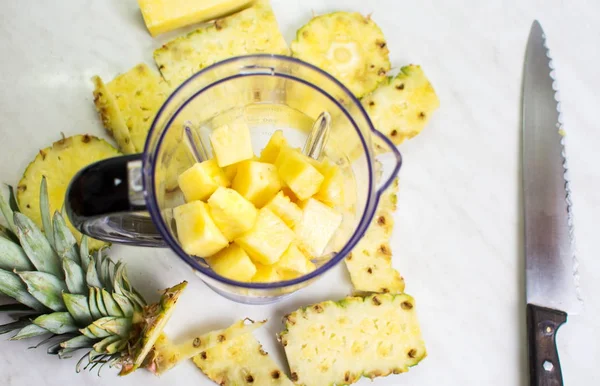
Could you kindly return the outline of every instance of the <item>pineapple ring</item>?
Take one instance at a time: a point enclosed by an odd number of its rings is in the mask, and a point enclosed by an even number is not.
[[[96,161],[121,155],[116,149],[104,140],[88,135],[76,135],[71,137],[64,138],[41,150],[36,157],[27,167],[17,187],[17,199],[21,212],[34,221],[38,226],[42,227],[42,221],[40,211],[40,184],[42,177],[46,176],[49,197],[50,213],[62,210],[66,191],[71,180],[80,169]],[[95,251],[107,243],[89,238],[89,248]],[[65,219],[69,228],[73,233],[77,240],[81,241],[81,234]]]
[[[389,51],[382,31],[371,19],[358,13],[340,12],[335,12],[315,17],[304,26],[298,30],[296,39],[292,42],[291,47],[293,56],[313,64],[328,72],[338,79],[351,90],[353,94],[359,98],[374,90],[380,83],[386,79],[386,74],[390,70]]]

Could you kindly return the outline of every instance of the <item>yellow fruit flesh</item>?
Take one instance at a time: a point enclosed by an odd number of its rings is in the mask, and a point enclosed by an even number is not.
[[[319,191],[320,186],[324,179],[323,175],[312,165],[310,159],[299,152],[291,149],[285,149],[279,154],[275,164],[278,170],[279,175],[281,179],[300,200],[306,200]]]
[[[219,166],[223,167],[234,164],[238,162],[251,159],[254,155],[251,142],[249,129],[245,122],[241,120],[237,120],[228,125],[224,125],[214,130],[210,136],[210,140],[213,150],[214,155]]]
[[[281,130],[276,130],[273,134],[265,147],[262,151],[260,155],[260,161],[268,163],[275,163],[276,160],[282,148],[288,147],[288,144]]]
[[[285,195],[283,191],[281,191],[264,206],[270,210],[279,217],[292,229],[301,221],[302,217],[302,211],[298,205],[291,201],[289,197]]]
[[[298,248],[295,244],[291,244],[281,257],[279,261],[274,265],[276,268],[279,275],[287,280],[303,275],[310,272],[311,267],[307,258]]]
[[[322,256],[329,242],[342,222],[342,215],[328,206],[312,198],[304,203],[302,220],[294,230],[302,248],[312,257],[315,258]]]
[[[146,25],[151,35],[154,36],[196,23],[211,20],[232,13],[250,5],[255,0],[137,0]]]
[[[343,195],[343,178],[339,167],[329,160],[325,159],[324,161],[319,163],[316,166],[317,170],[325,177],[318,191],[313,197],[331,207],[342,204],[344,200]]]
[[[282,281],[282,280],[277,271],[275,265],[263,265],[256,262],[256,273],[253,277],[251,281],[254,282],[264,282],[262,283]]]
[[[179,176],[178,181],[179,186],[187,202],[198,200],[206,200],[216,191],[218,187],[229,187],[229,182],[224,171],[219,167],[214,159],[213,159],[194,164],[194,165]]]
[[[248,281],[253,278],[257,270],[247,253],[239,246],[235,244],[233,244],[207,259],[208,263],[215,272],[220,275],[233,280],[242,281]]]
[[[234,190],[226,188],[219,187],[208,200],[208,204],[211,216],[217,226],[229,241],[232,241],[251,229],[255,224],[258,213],[257,209],[247,200]]]
[[[178,237],[182,247],[186,253],[200,257],[207,257],[215,254],[230,244],[227,239],[218,228],[210,216],[208,206],[206,203],[199,201],[194,201],[189,203],[179,206],[174,209],[174,216],[177,227]]]
[[[258,208],[262,207],[278,193],[281,188],[281,182],[275,166],[270,164],[260,162],[248,161],[241,164],[237,169],[236,175],[232,184],[232,188],[234,189],[251,202]]]

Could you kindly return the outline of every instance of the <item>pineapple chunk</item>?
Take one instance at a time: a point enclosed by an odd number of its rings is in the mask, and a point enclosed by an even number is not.
[[[222,234],[210,216],[207,204],[201,201],[194,201],[174,208],[174,216],[176,223],[179,240],[183,249],[188,254],[201,257],[205,257],[213,255],[229,245],[227,238]]]
[[[193,24],[214,19],[221,16],[229,14],[249,6],[255,0],[137,0],[145,23],[151,35],[154,36]]]
[[[282,190],[275,196],[264,206],[269,209],[275,214],[279,217],[292,229],[301,221],[302,217],[302,211],[298,205],[291,201],[291,199],[284,194]]]
[[[248,162],[249,160],[244,160],[246,161],[241,161],[237,163],[226,166],[223,169],[227,177],[230,182],[234,182],[233,181],[237,173],[238,167],[245,162]],[[255,156],[250,160],[256,161],[260,160],[259,159],[259,158]]]
[[[234,190],[226,188],[219,187],[208,200],[208,204],[211,216],[217,226],[229,241],[233,241],[236,237],[240,236],[251,229],[255,224],[258,213],[257,209],[247,200]]]
[[[310,261],[300,250],[296,245],[292,243],[274,266],[281,277],[288,279],[292,279],[310,272],[312,267],[309,263]]]
[[[261,162],[271,163],[275,163],[281,149],[288,147],[287,141],[283,135],[282,130],[278,130],[274,132],[266,146],[262,151],[260,157]]]
[[[315,166],[324,177],[324,179],[318,191],[313,197],[330,206],[334,207],[343,203],[343,183],[344,183],[340,169],[336,164],[327,159]]]
[[[285,197],[289,198],[291,202],[296,203],[297,203],[301,201],[294,193],[289,187],[285,186],[282,189],[282,193],[283,193]]]
[[[358,13],[344,12],[335,12],[314,17],[304,26],[297,31],[296,39],[291,43],[292,55],[313,64],[321,68],[331,74],[349,88],[352,93],[359,98],[375,89],[377,85],[386,79],[386,74],[390,69],[389,51],[382,31],[369,16],[364,16]]]
[[[414,299],[406,294],[376,294],[366,297],[349,297],[338,302],[328,301],[303,308],[288,315],[284,318],[286,330],[280,334],[280,340],[284,348],[290,368],[292,380],[298,385],[347,385],[357,382],[362,375],[372,378],[405,372],[412,366],[417,365],[427,354],[416,313]]]
[[[214,130],[209,137],[218,166],[223,167],[234,164],[238,162],[251,159],[254,155],[252,148],[250,133],[248,126],[241,120],[237,120],[228,125],[224,125]]]
[[[367,112],[375,128],[386,135],[396,145],[419,134],[426,125],[431,114],[438,108],[440,103],[435,91],[420,66],[410,65],[401,68],[400,72],[395,78],[391,79],[362,100],[362,104]],[[381,152],[385,147],[375,142],[377,151]]]
[[[279,154],[275,164],[278,170],[279,175],[282,180],[300,200],[306,200],[319,191],[321,185],[324,179],[323,175],[311,164],[310,158],[293,149],[285,149]]]
[[[249,281],[256,274],[257,270],[247,253],[239,246],[235,244],[233,244],[207,259],[208,263],[215,272],[220,275],[233,280],[242,281]]]
[[[219,187],[229,187],[229,182],[224,171],[219,167],[214,159],[194,164],[193,166],[182,173],[178,178],[178,184],[187,202],[198,200],[205,200],[211,196]]]
[[[252,279],[252,282],[261,282],[265,283],[268,282],[276,282],[282,280],[278,273],[277,269],[276,269],[275,265],[263,265],[256,262],[256,273]]]
[[[276,263],[288,247],[295,237],[293,231],[278,217],[269,209],[264,208],[259,211],[255,225],[251,230],[235,240],[235,242],[242,246],[254,261],[266,265],[270,265]]]
[[[342,215],[328,206],[311,197],[308,201],[304,202],[302,221],[296,226],[294,230],[300,243],[300,246],[314,258],[322,256],[329,242],[342,222]]]
[[[237,172],[232,184],[232,188],[234,189],[257,207],[261,208],[278,193],[282,186],[275,165],[260,162],[248,161],[240,164],[237,169]]]

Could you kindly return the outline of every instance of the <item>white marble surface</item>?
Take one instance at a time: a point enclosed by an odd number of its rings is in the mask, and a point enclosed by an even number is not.
[[[599,103],[600,77],[597,69],[600,62],[600,2],[593,0],[465,1],[377,1],[281,0],[273,4],[287,40],[315,12],[345,9],[371,13],[387,36],[394,68],[410,62],[422,64],[439,94],[442,106],[421,136],[401,146],[406,161],[401,173],[401,189],[393,241],[394,264],[406,278],[408,292],[415,296],[430,357],[406,374],[376,380],[376,385],[526,385],[526,374],[519,152],[519,108],[521,73],[526,39],[532,19],[538,18],[547,32],[556,63],[565,116],[575,207],[582,288],[586,303],[584,313],[572,317],[559,334],[559,344],[566,385],[600,385],[597,365],[600,360],[600,299],[600,240],[597,229],[600,201],[600,173],[595,151],[600,145],[595,109]],[[43,0],[33,1],[3,0],[0,4],[0,165],[0,181],[14,184],[37,150],[64,135],[86,132],[105,136],[93,107],[90,78],[94,73],[109,78],[141,61],[152,63],[152,50],[163,40],[153,40],[144,29],[134,0]],[[155,290],[185,279],[191,282],[167,331],[175,336],[190,325],[201,331],[225,325],[240,317],[271,318],[267,328],[259,333],[260,340],[279,358],[281,353],[272,336],[280,329],[280,316],[298,306],[328,298],[340,298],[351,290],[343,266],[292,299],[274,306],[253,307],[234,304],[215,295],[180,262],[166,251],[116,247],[112,253],[128,262],[132,279],[149,296],[155,296]],[[188,362],[158,379],[144,372],[118,379],[110,369],[99,378],[93,373],[74,374],[75,359],[61,361],[40,350],[27,350],[27,342],[0,341],[0,386],[41,385],[207,385],[212,384]]]

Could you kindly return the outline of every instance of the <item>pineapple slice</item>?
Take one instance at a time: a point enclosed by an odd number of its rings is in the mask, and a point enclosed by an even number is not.
[[[392,234],[393,224],[392,214],[396,207],[398,184],[397,178],[381,197],[374,219],[363,237],[357,244],[353,250],[345,259],[345,263],[350,275],[353,286],[358,291],[371,292],[402,293],[405,288],[404,278],[392,266],[390,245],[389,240]]]
[[[279,153],[275,165],[277,167],[280,178],[300,200],[306,200],[319,191],[321,185],[324,179],[323,175],[312,165],[312,160],[298,151],[293,149],[285,149]]]
[[[197,200],[206,200],[216,191],[218,187],[228,187],[230,184],[224,171],[219,167],[214,159],[211,159],[194,165],[182,173],[178,178],[178,183],[180,188],[184,195],[186,201],[189,202]]]
[[[259,211],[247,200],[234,190],[226,188],[219,187],[208,200],[208,204],[211,216],[217,226],[229,241],[231,241],[248,231],[254,226]]]
[[[191,255],[202,257],[207,257],[215,254],[229,245],[227,238],[223,235],[214,222],[209,213],[208,205],[201,201],[195,201],[178,206],[173,211],[180,243],[185,252]]]
[[[249,128],[243,120],[237,120],[228,125],[224,125],[214,130],[210,136],[210,140],[217,163],[219,167],[223,167],[237,163],[241,161],[248,160],[254,157]]]
[[[266,353],[261,345],[252,334],[246,334],[230,340],[226,340],[222,343],[209,348],[192,358],[195,365],[209,378],[218,385],[246,385],[269,386],[295,386],[285,374]]]
[[[328,159],[324,159],[323,161],[318,163],[315,166],[320,173],[325,177],[318,191],[313,197],[329,206],[334,207],[344,202],[343,187],[344,181],[339,167]]]
[[[263,265],[256,262],[256,273],[252,279],[252,282],[260,282],[264,283],[281,281],[282,280],[278,273],[277,269],[275,265]]]
[[[377,294],[366,297],[349,297],[338,302],[328,301],[304,308],[287,315],[284,320],[286,329],[280,335],[280,340],[285,350],[291,373],[291,379],[298,385],[347,385],[357,382],[361,376],[372,378],[405,372],[427,356],[418,321],[413,298],[405,294]]]
[[[231,57],[254,53],[289,54],[289,49],[280,31],[274,14],[268,0],[259,0],[251,7],[233,15],[219,20],[212,24],[200,28],[184,36],[168,42],[154,52],[154,59],[164,78],[173,86],[177,86],[194,74],[207,66]]]
[[[293,56],[318,66],[338,79],[356,96],[360,98],[372,91],[384,80],[391,67],[389,59],[389,51],[382,31],[369,16],[364,16],[358,13],[344,12],[335,12],[314,17],[304,26],[298,30],[296,38],[291,44],[291,48]]]
[[[302,211],[298,205],[291,201],[289,197],[285,195],[283,191],[280,191],[277,195],[270,200],[264,207],[270,209],[273,213],[279,217],[292,229],[301,221],[302,217]]]
[[[280,276],[287,280],[306,274],[312,271],[314,266],[300,250],[296,245],[292,243],[274,266]]]
[[[271,164],[252,161],[244,162],[238,166],[236,174],[231,187],[260,209],[279,192],[282,186],[280,180],[276,167]]]
[[[317,258],[323,255],[327,246],[342,222],[342,215],[328,206],[313,198],[311,198],[303,203],[303,216],[301,222],[294,228],[300,247],[312,257]]]
[[[282,148],[289,147],[288,143],[283,134],[282,130],[276,130],[273,134],[265,147],[262,151],[260,155],[260,161],[268,163],[275,163],[276,160]]]
[[[242,281],[248,281],[253,278],[253,277],[257,271],[257,269],[245,251],[239,246],[235,244],[233,244],[207,259],[207,262],[216,273],[222,276],[233,280]]]
[[[420,66],[410,65],[401,68],[400,73],[362,100],[362,104],[369,115],[376,129],[385,134],[396,145],[419,134],[426,125],[431,114],[438,108],[440,103],[435,91]],[[378,150],[383,149],[380,144]]]
[[[50,147],[40,150],[34,160],[29,164],[17,186],[17,199],[21,212],[36,223],[39,227],[43,227],[40,209],[40,182],[45,175],[47,183],[50,209],[50,213],[62,210],[67,189],[72,179],[79,170],[97,161],[121,155],[116,149],[105,141],[96,137],[88,135],[77,135],[61,139],[53,143]],[[97,250],[106,245],[103,241],[89,239],[89,247],[93,250]],[[71,224],[69,219],[65,217],[68,227],[79,242],[82,236]]]
[[[251,5],[254,0],[137,0],[145,23],[151,35],[154,36],[196,23],[211,20],[221,16],[233,13]]]
[[[251,230],[235,240],[235,242],[242,246],[254,261],[266,265],[270,265],[276,263],[288,247],[295,237],[294,232],[278,217],[269,209],[264,208],[259,211],[255,225]]]

